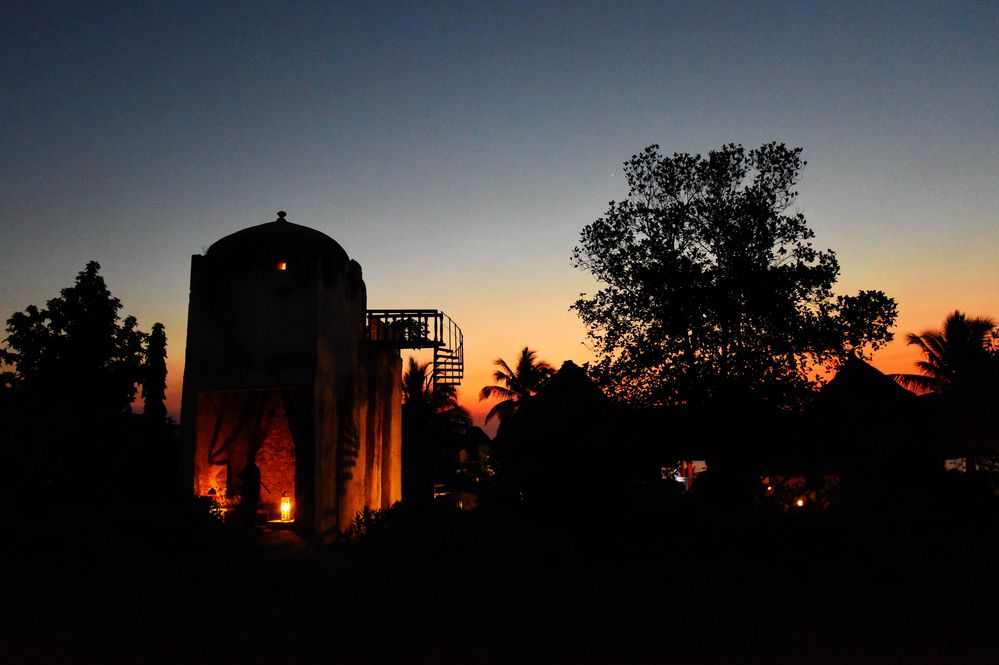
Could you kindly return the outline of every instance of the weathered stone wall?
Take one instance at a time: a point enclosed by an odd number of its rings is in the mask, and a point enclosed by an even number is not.
[[[281,393],[272,394],[267,404],[267,426],[266,433],[256,454],[256,462],[261,474],[261,492],[260,497],[261,507],[271,513],[271,519],[277,519],[280,511],[280,500],[283,494],[295,498],[296,451]]]
[[[371,400],[377,407],[377,419],[381,428],[375,441],[375,445],[381,448],[380,475],[378,485],[372,489],[380,493],[380,506],[386,508],[402,499],[401,471],[402,423],[402,392],[401,388],[402,360],[398,354],[384,353],[378,360],[378,373],[374,383],[376,399]],[[375,504],[375,495],[372,493],[372,504]]]
[[[315,476],[315,507],[314,530],[322,535],[344,530],[349,525],[340,521],[342,498],[356,462],[359,444],[358,417],[358,385],[364,383],[361,352],[366,302],[366,293],[359,264],[351,260],[336,272],[331,272],[329,295],[319,312],[316,371],[314,388],[315,400],[316,453]]]
[[[354,402],[354,414],[357,434],[349,443],[350,457],[342,460],[340,479],[342,483],[338,517],[341,531],[349,526],[358,512],[366,506],[376,509],[386,508],[401,499],[401,380],[402,362],[398,351],[372,349],[367,352],[362,368],[362,381],[358,382]]]

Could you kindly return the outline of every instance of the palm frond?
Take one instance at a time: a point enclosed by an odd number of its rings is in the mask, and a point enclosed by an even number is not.
[[[518,408],[519,402],[534,395],[548,380],[554,372],[554,368],[545,361],[537,359],[537,352],[526,346],[519,353],[515,370],[502,358],[498,358],[493,362],[497,368],[493,375],[496,385],[483,387],[480,392],[479,400],[495,397],[503,400],[492,408],[485,418],[487,423],[494,417],[499,417],[502,423]]]
[[[501,424],[509,419],[516,409],[516,403],[513,399],[509,399],[497,403],[487,414],[485,418],[485,423],[488,424],[493,417],[498,417]]]
[[[480,400],[488,399],[494,396],[506,399],[513,399],[516,395],[516,393],[506,387],[498,385],[486,386],[481,389],[479,397]]]
[[[500,369],[495,371],[494,374],[495,378],[499,381],[513,380],[516,376],[516,372],[512,369],[509,366],[502,358],[498,358],[494,361],[494,365],[498,366]]]
[[[920,393],[931,392],[938,392],[940,387],[939,381],[934,377],[916,374],[893,374],[889,376],[901,386],[909,390]]]
[[[895,380],[905,387],[920,390],[946,393],[972,391],[986,387],[989,377],[995,374],[997,361],[992,347],[992,334],[996,327],[995,321],[987,317],[969,318],[956,309],[945,320],[940,331],[928,330],[918,335],[910,332],[906,338],[908,344],[919,347],[922,358],[915,363],[922,375],[908,374],[894,375]]]
[[[472,425],[472,418],[469,412],[463,407],[457,405],[437,413],[435,417],[452,426],[460,426],[467,427]]]
[[[418,402],[423,403],[429,402],[429,363],[419,363],[412,357],[410,356],[407,367],[402,379],[402,390],[404,403],[413,404]]]

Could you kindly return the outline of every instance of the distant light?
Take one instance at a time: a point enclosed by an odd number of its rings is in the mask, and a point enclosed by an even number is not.
[[[277,270],[281,271],[285,271],[287,268],[287,264],[285,261],[281,261],[277,263]]]
[[[283,493],[280,500],[280,507],[281,521],[287,522],[291,521],[291,500],[286,493]]]
[[[768,485],[766,489],[767,492],[769,492],[773,491],[773,487],[772,485]]]
[[[799,498],[795,501],[795,505],[800,508],[804,506],[805,502],[803,498]]]
[[[224,514],[221,506],[218,500],[218,495],[215,488],[210,488],[207,494],[209,501],[209,511],[212,516],[218,519],[223,518]]]

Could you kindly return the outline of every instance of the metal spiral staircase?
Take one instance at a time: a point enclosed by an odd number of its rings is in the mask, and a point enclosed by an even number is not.
[[[463,335],[461,329],[443,311],[431,309],[368,309],[366,315],[367,336],[371,343],[385,348],[404,349],[433,349],[432,381],[435,388],[441,385],[457,387],[463,378]]]

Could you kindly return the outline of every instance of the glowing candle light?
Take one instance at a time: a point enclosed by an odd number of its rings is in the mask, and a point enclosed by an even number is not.
[[[281,521],[291,521],[291,500],[286,493],[283,493],[280,502],[280,507]]]
[[[287,263],[284,261],[279,261],[277,264],[277,270],[281,271],[285,271],[287,268]]]

